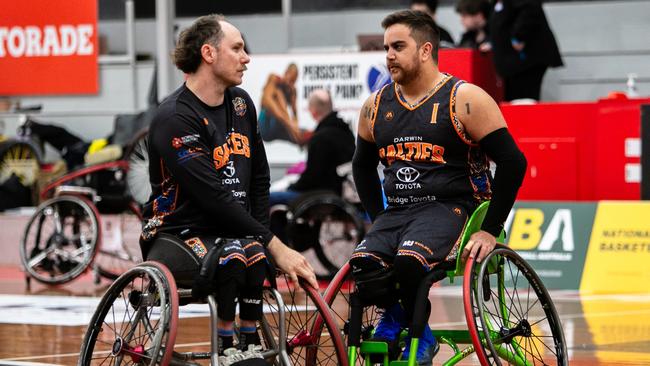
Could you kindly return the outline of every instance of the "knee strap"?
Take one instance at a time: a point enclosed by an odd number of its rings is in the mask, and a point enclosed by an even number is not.
[[[395,274],[392,269],[384,268],[362,271],[353,271],[353,276],[355,281],[356,291],[359,295],[361,302],[365,305],[374,305],[385,308],[393,304],[398,301]]]
[[[215,244],[208,252],[203,259],[201,267],[194,280],[192,291],[192,296],[199,299],[204,298],[211,294],[215,293],[216,289],[216,281],[218,264],[220,255],[222,254],[224,245],[221,245],[223,239],[220,238],[216,240]]]

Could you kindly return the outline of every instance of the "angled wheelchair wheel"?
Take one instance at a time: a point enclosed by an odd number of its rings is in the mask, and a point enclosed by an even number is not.
[[[23,141],[8,140],[0,144],[0,184],[3,183],[14,174],[18,177],[22,185],[28,187],[34,184],[38,175],[40,165],[39,162],[39,153],[36,146],[30,143]]]
[[[568,365],[567,350],[561,323],[550,296],[539,278],[531,267],[518,254],[508,247],[499,244],[480,264],[470,259],[466,265],[463,287],[465,313],[474,347],[482,365],[525,365],[529,364],[550,365]]]
[[[20,249],[21,262],[28,275],[43,283],[50,284],[60,284],[73,280],[86,270],[94,258],[100,235],[100,227],[98,221],[98,213],[94,205],[84,198],[73,196],[61,196],[49,200],[40,205],[28,222],[21,242]]]
[[[282,274],[277,279],[278,287],[282,294],[269,288],[265,289],[264,296],[265,314],[261,325],[263,342],[266,349],[276,349],[280,351],[273,359],[273,364],[286,366],[295,365],[347,365],[346,352],[335,321],[329,309],[316,289],[301,280],[301,290],[297,290],[290,282],[288,276]],[[322,319],[322,330],[315,334],[312,327],[316,318]],[[286,336],[285,344],[279,344],[282,335]],[[284,319],[281,319],[280,308],[284,309]]]
[[[339,327],[339,331],[342,336],[347,355],[349,330],[350,308],[351,310],[350,297],[354,291],[355,287],[352,277],[352,268],[349,263],[345,263],[331,281],[323,296],[324,300],[331,310]],[[361,341],[371,338],[376,325],[379,321],[381,314],[380,310],[374,306],[369,306],[363,308],[361,328]],[[324,331],[324,324],[323,319],[317,318],[314,323],[313,330],[314,334]],[[361,355],[357,354],[355,365],[364,365],[364,360]]]
[[[142,205],[146,203],[151,193],[151,188],[149,180],[149,172],[148,168],[149,164],[148,149],[148,128],[139,132],[133,140],[128,146],[125,153],[125,159],[129,165],[129,169],[126,176],[127,188],[129,194],[138,204]]]
[[[111,285],[101,300],[91,320],[83,339],[78,366],[131,364],[138,365],[168,365],[172,357],[178,321],[178,296],[175,282],[166,267],[155,262],[144,262],[123,274]]]

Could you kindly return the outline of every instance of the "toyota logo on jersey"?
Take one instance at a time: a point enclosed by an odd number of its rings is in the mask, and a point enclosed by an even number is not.
[[[401,182],[406,183],[410,183],[414,182],[418,179],[420,174],[415,168],[409,167],[404,167],[399,169],[397,173],[397,177]]]

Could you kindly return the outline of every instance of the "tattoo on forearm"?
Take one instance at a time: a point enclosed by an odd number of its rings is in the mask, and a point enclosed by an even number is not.
[[[468,103],[466,103],[466,106],[467,114],[470,114],[470,104]]]
[[[364,109],[365,117],[368,119],[372,119],[372,116],[373,112],[371,107],[367,106],[365,106],[365,111]]]

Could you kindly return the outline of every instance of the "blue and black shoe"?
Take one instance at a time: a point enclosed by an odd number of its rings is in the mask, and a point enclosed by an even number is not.
[[[376,326],[373,335],[368,341],[382,342],[386,342],[388,346],[389,358],[395,360],[399,355],[400,350],[399,343],[399,337],[401,332],[405,325],[405,314],[403,309],[399,303],[398,303],[384,310],[379,321]],[[383,358],[378,355],[371,355],[371,362],[375,363],[379,363],[383,362]]]
[[[416,358],[418,366],[428,366],[432,365],[432,360],[441,347],[433,335],[429,327],[427,326],[419,340]],[[402,360],[408,360],[410,352],[411,337],[405,337],[406,347],[402,355]]]

